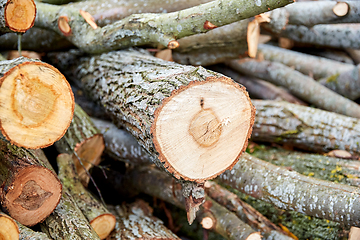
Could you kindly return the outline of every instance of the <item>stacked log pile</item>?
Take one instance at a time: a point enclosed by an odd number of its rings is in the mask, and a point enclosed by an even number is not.
[[[359,83],[360,1],[310,1],[276,0],[195,0],[76,1],[54,0],[0,0],[0,201],[0,239],[172,239],[193,238],[194,230],[186,230],[189,225],[197,227],[203,239],[351,239],[360,239],[360,130]],[[26,51],[37,51],[37,60],[25,57],[33,54]],[[187,222],[181,222],[178,212],[187,217]]]

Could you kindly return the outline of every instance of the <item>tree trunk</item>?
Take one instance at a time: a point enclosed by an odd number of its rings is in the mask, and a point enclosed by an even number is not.
[[[4,33],[11,32],[18,32],[22,33],[26,31],[34,25],[36,14],[36,6],[33,0],[0,0],[0,35]]]
[[[135,239],[142,240],[158,239],[167,240],[179,240],[181,239],[164,226],[162,221],[152,215],[152,209],[147,203],[142,200],[138,200],[131,204],[125,204],[111,207],[110,210],[116,216],[117,222],[115,230],[111,234],[108,239],[113,240]]]
[[[2,138],[0,141],[0,181],[1,185],[0,194],[0,200],[3,210],[19,222],[27,226],[32,226],[44,220],[54,209],[58,203],[61,195],[62,187],[60,182],[52,170],[48,168],[50,165],[41,150],[28,150],[14,146]]]
[[[103,136],[95,126],[90,118],[81,108],[78,104],[75,104],[74,116],[64,136],[60,140],[55,143],[58,152],[71,154],[73,157],[78,175],[84,185],[87,186],[89,179],[87,172],[90,168],[99,164],[101,160],[101,156],[105,147],[104,140]],[[79,157],[82,162],[80,164],[78,157]],[[75,151],[77,156],[73,155]]]
[[[155,58],[142,51],[129,50],[125,51],[112,52],[89,58],[81,58],[77,73],[74,79],[80,81],[84,88],[94,100],[98,101],[105,108],[117,126],[123,126],[137,138],[141,146],[145,148],[152,156],[154,161],[158,166],[162,166],[179,179],[191,180],[200,182],[215,177],[235,164],[236,159],[245,150],[250,133],[255,111],[244,88],[219,74],[197,67],[185,66]]]
[[[105,239],[110,233],[114,229],[116,220],[114,215],[109,212],[93,195],[87,191],[81,183],[76,171],[72,155],[66,154],[62,154],[57,157],[57,161],[59,170],[58,176],[62,182],[63,186],[67,188],[73,199],[76,204],[88,220],[90,224],[101,239]]]
[[[70,123],[73,116],[74,102],[74,98],[69,84],[61,73],[55,68],[48,64],[21,57],[17,59],[0,62],[0,80],[1,84],[0,93],[0,99],[1,103],[0,110],[1,130],[3,134],[10,142],[19,146],[32,149],[39,148],[43,148],[52,144],[63,136]]]

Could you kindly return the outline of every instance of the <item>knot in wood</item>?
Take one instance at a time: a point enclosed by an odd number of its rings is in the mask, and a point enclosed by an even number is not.
[[[200,146],[207,147],[211,146],[216,143],[219,139],[221,134],[222,127],[221,123],[214,113],[211,109],[203,109],[197,113],[193,118],[190,124],[189,129],[189,133]]]

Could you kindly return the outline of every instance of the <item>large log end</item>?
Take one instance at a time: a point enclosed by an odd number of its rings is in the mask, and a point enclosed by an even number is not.
[[[41,166],[34,166],[21,169],[14,177],[14,180],[10,186],[1,193],[2,198],[1,200],[3,209],[12,217],[23,225],[32,226],[44,220],[48,216],[49,216],[59,203],[62,191],[62,186],[59,180],[51,170]]]
[[[15,32],[24,32],[31,28],[34,24],[35,19],[36,15],[36,6],[33,0],[8,0],[5,7],[4,14],[5,18],[5,22],[9,29]]]
[[[245,89],[245,88],[235,83],[231,79],[224,77],[209,77],[204,81],[199,81],[192,82],[188,85],[172,92],[171,96],[165,99],[162,105],[155,111],[155,118],[151,129],[153,136],[153,141],[161,162],[163,162],[168,171],[178,178],[199,182],[216,177],[227,169],[231,169],[247,146],[248,139],[251,135],[255,114],[255,110]]]
[[[14,67],[7,72],[0,80],[0,112],[1,130],[4,136],[12,143],[19,146],[31,149],[42,148],[52,144],[63,136],[69,126],[73,116],[74,106],[74,99],[72,91],[69,84],[61,73],[55,68],[48,64],[40,62],[25,62]]]

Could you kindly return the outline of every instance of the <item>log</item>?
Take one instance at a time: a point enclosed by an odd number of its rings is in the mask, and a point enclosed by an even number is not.
[[[23,33],[29,29],[34,25],[36,14],[36,6],[33,0],[0,0],[0,35],[9,32],[14,32]]]
[[[93,195],[87,191],[81,183],[78,175],[76,169],[72,156],[65,153],[61,154],[57,157],[57,162],[59,171],[58,175],[63,185],[68,191],[71,195],[74,201],[79,208],[87,219],[95,231],[98,235],[100,239],[106,239],[115,226],[116,220],[115,216],[108,211]]]
[[[313,104],[318,107],[326,110],[331,111],[353,117],[360,118],[360,109],[359,105],[348,99],[338,94],[323,86],[311,78],[300,73],[280,63],[265,61],[267,60],[257,61],[253,59],[243,59],[241,60],[233,60],[226,63],[227,65],[241,73],[260,78],[275,84],[280,85],[286,88],[297,97],[303,100]]]
[[[0,62],[0,81],[1,85],[0,92],[0,101],[2,102],[0,109],[1,130],[3,135],[12,143],[22,147],[33,149],[38,148],[43,148],[52,144],[63,136],[70,123],[73,116],[74,102],[74,98],[69,84],[61,73],[57,69],[50,65],[42,62],[31,60],[22,57],[12,60],[4,61]]]
[[[90,118],[82,109],[78,104],[75,104],[74,115],[69,127],[63,137],[59,141],[55,142],[55,146],[58,152],[71,154],[75,163],[76,170],[82,183],[86,186],[89,180],[87,173],[92,167],[98,165],[101,160],[101,156],[105,148],[104,139],[102,135],[96,127]],[[78,157],[79,157],[82,162],[80,164]],[[77,156],[75,156],[74,152],[76,152]]]
[[[330,157],[318,154],[310,154],[306,153],[282,150],[283,149],[274,149],[256,148],[254,152],[251,153],[251,155],[269,162],[275,165],[287,167],[291,170],[298,172],[301,174],[324,180],[360,187],[360,162],[357,160],[353,160]]]
[[[90,53],[101,53],[126,47],[146,45],[161,45],[173,49],[179,46],[177,39],[195,34],[210,31],[203,26],[207,21],[217,26],[221,26],[257,15],[263,12],[292,3],[294,0],[268,0],[261,2],[254,2],[244,1],[236,2],[229,0],[217,0],[187,9],[171,13],[161,14],[134,14],[128,17],[103,27],[98,27],[92,26],[79,14],[79,10],[68,7],[57,6],[41,3],[37,3],[38,15],[35,22],[35,27],[45,28],[56,32],[62,34],[58,24],[59,17],[66,16],[73,21],[68,22],[71,32],[66,38],[81,50]],[[92,19],[90,22],[96,23]]]
[[[125,204],[114,206],[109,206],[110,211],[116,216],[116,222],[117,222],[115,230],[111,234],[108,239],[111,240],[134,239],[142,239],[146,240],[148,239],[179,240],[181,239],[164,226],[164,224],[161,220],[157,218],[152,215],[153,210],[144,200],[138,200],[133,203],[129,204]]]
[[[1,185],[0,192],[0,201],[3,211],[22,224],[28,226],[32,226],[44,220],[52,212],[59,202],[62,190],[62,185],[53,171],[44,154],[41,150],[27,150],[23,148],[17,147],[11,144],[1,136],[0,145],[0,162],[1,168],[0,181]]]
[[[75,203],[70,194],[66,188],[64,188],[60,201],[58,205],[52,213],[40,224],[41,230],[45,233],[52,239],[77,240],[89,239],[96,240],[100,240],[99,236],[96,233],[80,210]]]
[[[95,125],[100,131],[103,134],[105,142],[105,153],[109,155],[112,159],[122,161],[132,165],[137,165],[150,164],[152,163],[150,155],[140,146],[136,140],[130,133],[125,130],[117,128],[112,122],[104,120],[96,119],[92,118],[92,120]]]
[[[252,136],[252,140],[257,141],[282,143],[302,149],[319,152],[327,152],[334,149],[338,149],[345,150],[357,155],[360,153],[359,141],[360,142],[358,129],[360,129],[359,120],[355,118],[347,117],[334,113],[312,108],[297,105],[283,102],[252,100],[257,110],[253,132]]]
[[[18,222],[17,223],[20,232],[19,236],[19,240],[52,240],[46,234],[42,232],[38,232],[31,229],[23,225]]]
[[[244,202],[235,194],[229,191],[212,181],[206,181],[205,186],[206,192],[208,196],[232,212],[233,212],[243,221],[249,225],[255,230],[260,232],[262,237],[265,239],[289,240],[293,239],[284,231],[262,215],[252,207],[248,204]]]
[[[90,96],[104,107],[117,126],[123,126],[135,136],[140,143],[151,155],[155,163],[169,172],[176,178],[201,182],[207,179],[213,178],[232,166],[240,154],[245,150],[248,137],[250,136],[255,111],[244,88],[226,77],[199,67],[184,66],[153,57],[141,50],[124,50],[81,59],[77,64],[79,70],[70,78],[81,83]]]
[[[134,193],[134,191],[139,191],[158,198],[184,209],[184,204],[185,199],[181,192],[181,186],[175,183],[171,177],[153,166],[138,166],[122,177],[121,185],[117,186],[117,188],[121,188],[124,194]],[[232,213],[225,208],[207,198],[211,203],[204,203],[200,208],[197,219],[200,223],[205,218],[211,216],[211,224],[210,229],[228,239],[256,240],[260,238],[260,234],[251,229],[252,228],[243,222]],[[110,171],[108,176],[113,175]]]
[[[19,229],[15,220],[0,211],[0,239],[5,240],[18,240],[19,238]]]
[[[360,219],[357,217],[360,211],[360,200],[359,188],[331,182],[320,180],[302,175],[294,171],[290,171],[285,168],[276,166],[261,160],[246,153],[244,153],[238,162],[231,171],[227,171],[220,175],[218,179],[220,183],[236,189],[244,193],[266,202],[270,203],[279,208],[287,210],[294,210],[307,215],[338,222],[343,226],[347,227],[354,226],[360,226]]]
[[[255,78],[241,75],[237,72],[229,68],[224,65],[216,65],[210,67],[211,70],[224,74],[224,75],[233,79],[237,82],[244,86],[248,91],[251,98],[268,100],[285,101],[296,104],[305,105],[307,104],[294,96],[284,89],[280,87],[278,87],[273,84],[260,79]]]

